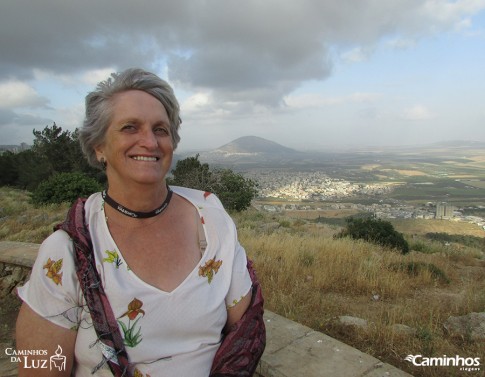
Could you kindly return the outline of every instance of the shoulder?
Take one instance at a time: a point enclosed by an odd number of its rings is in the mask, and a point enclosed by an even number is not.
[[[228,213],[224,208],[219,198],[215,194],[199,190],[176,186],[171,186],[172,190],[178,195],[179,195],[196,207],[200,215],[205,226],[210,228],[213,227],[218,230],[217,232],[226,233],[228,236],[235,233],[235,225],[232,219]]]
[[[44,240],[41,245],[39,251],[47,250],[52,251],[63,253],[67,252],[71,255],[72,245],[72,241],[69,235],[63,230],[60,229],[55,231]]]
[[[193,189],[184,187],[176,186],[170,186],[173,192],[183,197],[194,205],[198,207],[210,207],[216,209],[224,210],[222,203],[216,195],[210,192]]]
[[[86,200],[84,206],[85,214],[87,220],[92,214],[93,214],[98,212],[102,210],[103,200],[100,192],[96,192],[89,196]]]

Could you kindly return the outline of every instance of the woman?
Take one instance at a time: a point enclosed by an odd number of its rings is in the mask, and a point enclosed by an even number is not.
[[[96,90],[86,97],[86,117],[80,133],[80,142],[90,164],[105,169],[109,188],[77,204],[76,214],[42,243],[29,283],[18,290],[23,303],[17,322],[17,346],[19,350],[45,350],[39,355],[30,355],[28,363],[20,364],[19,376],[32,375],[32,366],[41,366],[46,354],[66,358],[65,368],[36,368],[35,375],[108,376],[115,374],[142,376],[208,376],[221,340],[221,334],[236,327],[251,303],[252,283],[244,250],[239,244],[234,224],[215,195],[185,188],[167,186],[165,179],[172,162],[173,152],[179,141],[179,106],[170,86],[155,75],[140,69],[129,69],[99,84]]]

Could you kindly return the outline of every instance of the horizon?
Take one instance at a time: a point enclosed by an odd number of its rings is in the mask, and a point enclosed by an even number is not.
[[[0,105],[0,126],[3,144],[33,143],[32,129],[41,130],[54,123],[70,132],[82,125],[85,95],[112,73],[135,65],[154,72],[171,84],[180,103],[182,117],[180,152],[214,149],[245,135],[255,135],[297,150],[409,146],[463,140],[485,142],[485,112],[482,97],[485,80],[485,0],[432,0],[410,4],[404,0],[388,3],[353,0],[347,6],[332,1],[304,0],[298,3],[270,0],[264,3],[250,3],[236,8],[226,1],[179,3],[150,3],[150,9],[124,0],[103,2],[65,3],[49,0],[37,3],[20,0],[0,4],[2,13],[0,49],[10,52],[0,57],[0,92],[4,100]]]
[[[274,143],[281,147],[292,149],[297,152],[306,152],[315,153],[329,151],[335,152],[337,150],[344,152],[361,151],[372,148],[381,149],[385,150],[390,148],[403,149],[415,149],[437,147],[443,148],[447,146],[457,146],[455,145],[474,147],[473,143],[481,146],[485,146],[485,141],[467,140],[447,140],[420,144],[396,145],[370,145],[348,146],[326,146],[329,150],[322,151],[318,149],[301,149],[293,148],[270,139],[254,135],[244,135],[213,148],[191,149],[182,149],[178,148],[174,151],[174,155],[188,154],[202,152],[208,152],[220,149],[232,143],[240,141],[240,139],[251,138],[263,139],[264,141]],[[23,142],[18,144],[0,144],[0,148],[11,147],[19,147],[25,143],[28,147],[32,147],[32,144]]]

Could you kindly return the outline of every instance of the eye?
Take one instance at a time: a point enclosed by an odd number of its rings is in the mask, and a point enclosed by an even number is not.
[[[168,127],[164,126],[158,126],[154,128],[154,133],[157,135],[164,136],[168,136],[170,133],[168,129]]]
[[[136,130],[136,126],[134,124],[128,123],[126,124],[125,124],[121,127],[121,131],[126,132],[135,132]]]

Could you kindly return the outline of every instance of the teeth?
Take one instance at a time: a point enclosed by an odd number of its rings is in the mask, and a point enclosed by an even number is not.
[[[132,157],[132,158],[138,161],[157,161],[157,158],[155,157],[149,157],[139,156],[136,156]]]

